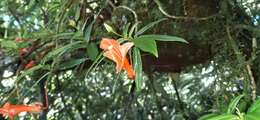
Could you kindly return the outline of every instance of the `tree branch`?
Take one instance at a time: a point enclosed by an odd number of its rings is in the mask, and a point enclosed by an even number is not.
[[[183,20],[206,20],[211,19],[216,17],[221,13],[219,12],[217,13],[209,16],[203,17],[193,17],[179,16],[171,15],[168,13],[163,9],[161,4],[159,0],[152,0],[157,4],[158,8],[162,14],[163,14],[167,17],[172,19]]]

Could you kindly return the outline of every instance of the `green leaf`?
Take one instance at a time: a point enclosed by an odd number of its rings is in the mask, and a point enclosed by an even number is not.
[[[130,28],[130,23],[128,23],[123,29],[123,34],[124,38],[127,38],[128,34],[129,26]]]
[[[97,57],[95,60],[88,69],[85,75],[85,79],[87,77],[90,71],[94,69],[103,61],[105,57],[103,56],[103,52],[101,52]]]
[[[140,35],[146,31],[151,28],[155,25],[161,22],[162,21],[167,20],[167,18],[164,18],[160,19],[151,23],[148,24],[139,30],[135,35],[135,36],[139,36]]]
[[[141,49],[142,51],[151,53],[155,56],[158,57],[157,45],[156,44],[155,40],[151,38],[143,37],[138,37],[133,40],[135,46]]]
[[[85,60],[86,62],[86,58],[81,58],[83,59],[73,59],[69,61],[65,62],[60,65],[59,64],[59,69],[63,70],[66,69],[71,68],[80,64],[84,62]]]
[[[35,71],[42,68],[44,66],[40,64],[35,66],[34,66],[31,68],[27,70],[24,71],[26,72],[24,72],[18,77],[17,78],[16,83],[20,81],[21,79],[22,78],[26,76],[27,75],[31,74]]]
[[[67,51],[80,48],[81,48],[85,47],[83,45],[85,44],[82,44],[82,41],[77,41],[79,42],[75,42],[64,46],[56,49],[50,52],[45,56],[43,61],[45,62],[52,58],[54,58],[60,55],[61,54],[65,53]]]
[[[6,48],[17,49],[18,47],[16,43],[15,42],[15,41],[8,40],[0,39],[0,45],[2,48]]]
[[[189,43],[187,41],[182,38],[174,36],[162,35],[142,35],[138,37],[145,38],[154,39],[158,41],[165,41],[178,42]]]
[[[73,32],[74,33],[68,32],[63,32],[65,33],[60,33],[52,35],[51,36],[52,38],[57,39],[64,39],[72,37],[75,33]],[[50,33],[45,33],[48,34]],[[39,36],[41,36],[40,34]],[[50,36],[50,35],[49,34],[49,36]]]
[[[209,119],[217,116],[217,114],[212,113],[210,114],[204,115],[197,120],[208,120]]]
[[[259,120],[260,118],[260,114],[258,113],[249,113],[244,116],[245,120]]]
[[[225,115],[220,115],[207,119],[208,120],[239,120],[238,116],[229,114],[223,114]]]
[[[76,21],[79,20],[81,13],[81,8],[79,7],[78,6],[75,12],[75,19]]]
[[[230,114],[234,113],[239,102],[244,95],[240,95],[238,96],[232,100],[228,107],[227,113]]]
[[[135,77],[137,92],[141,91],[142,83],[143,82],[142,77],[142,63],[140,51],[139,49],[135,47],[134,50],[134,55],[133,53],[134,61],[133,59],[134,63],[134,68],[136,76]]]
[[[131,28],[129,32],[128,36],[131,38],[134,31],[137,27],[137,25],[140,23],[138,22],[134,24]]]
[[[248,113],[255,112],[260,113],[260,99],[257,100],[252,104],[248,110]]]
[[[84,23],[83,32],[85,38],[87,43],[90,41],[91,33],[91,32],[93,28],[93,26],[97,19],[97,15],[98,17],[101,12],[101,9],[90,23],[87,21]],[[88,27],[87,25],[88,23]]]
[[[237,107],[238,110],[242,112],[246,112],[244,111],[248,110],[247,102],[248,103],[245,99],[241,99],[243,100],[240,100],[239,105]]]
[[[95,43],[90,43],[89,45],[88,43],[87,50],[87,54],[89,58],[93,61],[95,61],[95,60],[99,53],[98,49]]]
[[[84,32],[84,36],[86,40],[87,43],[88,41],[89,43],[90,39],[92,28],[95,22],[95,20],[94,20],[86,27],[84,27],[83,34]],[[87,24],[86,22],[85,24]]]

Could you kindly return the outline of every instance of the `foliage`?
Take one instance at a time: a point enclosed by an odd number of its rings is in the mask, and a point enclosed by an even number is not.
[[[62,119],[66,120],[75,119],[83,120],[88,119],[173,119],[180,120],[184,119],[191,120],[197,119],[206,114],[203,118],[219,119],[238,118],[253,119],[258,116],[259,100],[251,102],[259,96],[260,81],[259,40],[260,36],[259,25],[260,20],[259,15],[259,0],[245,0],[241,1],[233,0],[211,0],[200,2],[202,0],[155,0],[151,1],[147,0],[69,0],[65,1],[59,0],[1,0],[0,5],[0,101],[1,106],[8,101],[14,104],[29,104],[36,101],[46,103],[44,91],[47,90],[49,105],[49,109],[44,111],[40,114],[18,116],[25,119]],[[110,60],[103,58],[103,52],[99,48],[101,38],[113,38],[122,43],[127,42],[134,42],[134,48],[130,50],[128,55],[136,73],[135,81],[128,80],[125,73],[115,74],[115,66]],[[32,61],[35,61],[34,67],[26,69],[26,66]],[[20,42],[15,39],[20,38]]]
[[[249,108],[247,111],[241,111],[241,109],[239,109],[239,100],[240,102],[243,96],[244,95],[239,95],[231,101],[227,109],[229,109],[225,112],[221,112],[223,113],[220,115],[214,114],[210,114],[202,116],[199,120],[231,120],[258,120],[260,118],[259,113],[260,108],[259,104],[260,100],[259,99],[254,102]],[[244,113],[245,112],[247,113]]]

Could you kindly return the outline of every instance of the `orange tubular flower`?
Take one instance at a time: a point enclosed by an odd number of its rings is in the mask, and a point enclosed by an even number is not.
[[[126,55],[129,50],[134,44],[131,42],[124,43],[123,45],[120,45],[119,42],[113,39],[105,38],[101,39],[100,48],[104,50],[104,56],[110,59],[116,63],[116,73],[119,73],[122,69],[123,68],[127,73],[128,78],[133,79],[135,78],[135,73],[132,67],[129,63],[128,58],[127,60]]]
[[[22,112],[38,113],[42,112],[43,108],[43,105],[40,103],[36,103],[29,105],[13,105],[9,103],[5,103],[5,105],[1,108],[0,109],[0,114],[5,115],[3,116],[7,116],[11,119],[9,120],[13,120],[15,116]]]
[[[24,40],[23,39],[18,37],[19,38],[15,38],[15,41],[19,43],[24,42]]]
[[[21,56],[27,53],[28,53],[29,49],[28,51],[28,48],[20,48],[19,51],[19,53]],[[15,42],[20,43],[24,42],[26,41],[22,38],[18,38],[20,37],[16,38],[15,37]]]
[[[20,48],[19,51],[19,53],[21,56],[26,54],[27,52],[28,54],[28,49],[26,48]]]
[[[35,62],[36,61],[32,60],[27,64],[25,65],[25,69],[29,69],[33,67],[35,64]]]

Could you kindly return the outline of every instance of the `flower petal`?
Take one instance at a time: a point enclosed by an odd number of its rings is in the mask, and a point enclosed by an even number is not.
[[[128,78],[134,80],[135,78],[135,73],[132,67],[129,63],[127,58],[125,58],[124,63],[123,69],[127,72],[127,74]]]
[[[122,69],[123,68],[127,73],[128,78],[133,79],[134,79],[135,75],[135,73],[132,67],[129,63],[128,59],[126,57],[127,53],[129,50],[134,44],[131,42],[124,43],[123,45],[119,45],[121,44],[117,41],[113,39],[105,38],[101,39],[100,48],[104,50],[104,56],[110,59],[116,63],[116,73],[119,73]]]
[[[121,53],[123,57],[125,57],[130,48],[134,45],[133,42],[128,42],[126,43],[125,43],[119,47]]]
[[[120,45],[116,40],[107,38],[102,38],[100,45],[100,48],[104,50],[108,50],[113,48],[114,47],[118,47],[118,49]]]
[[[121,70],[123,66],[122,57],[117,55],[116,53],[115,55],[115,51],[112,50],[104,52],[104,56],[110,59],[116,63],[116,73],[119,73]]]

